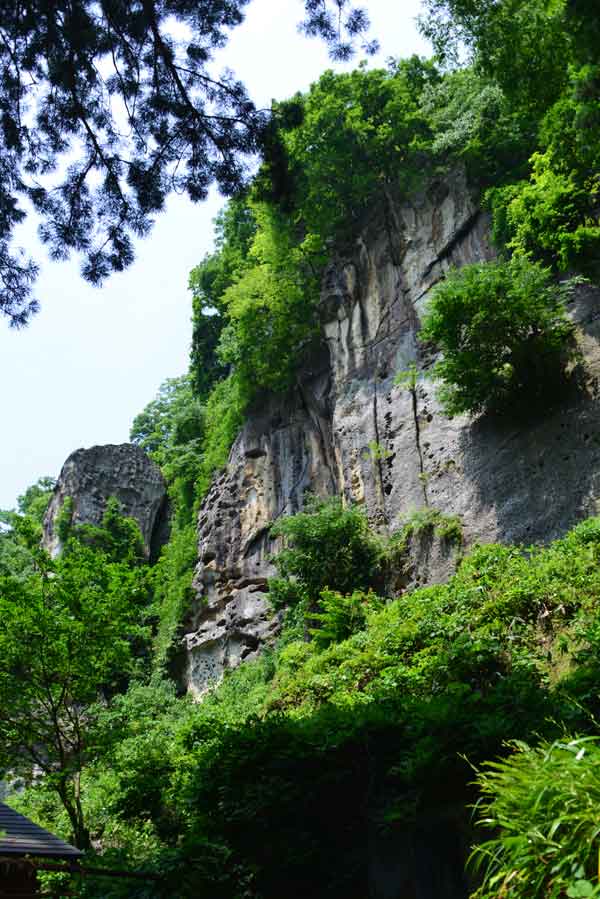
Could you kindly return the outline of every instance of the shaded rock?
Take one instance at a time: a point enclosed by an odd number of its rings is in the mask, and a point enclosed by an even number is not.
[[[121,504],[124,515],[134,518],[139,524],[147,556],[155,558],[168,536],[166,521],[168,516],[166,486],[159,468],[140,448],[130,444],[98,446],[77,450],[70,455],[63,466],[44,520],[43,545],[54,556],[60,552],[60,540],[56,530],[57,517],[67,497],[73,500],[73,524],[100,524],[109,497],[116,497]]]
[[[464,415],[449,421],[442,412],[429,373],[436,356],[417,342],[418,325],[430,291],[451,266],[492,259],[488,218],[472,201],[463,173],[459,171],[407,202],[391,202],[375,212],[349,256],[333,260],[324,274],[321,302],[322,334],[327,353],[298,374],[299,387],[286,398],[271,398],[252,414],[231,451],[228,468],[216,478],[199,516],[199,563],[194,581],[198,601],[184,624],[185,686],[198,694],[243,659],[254,657],[277,632],[278,622],[270,613],[262,585],[273,572],[270,556],[278,549],[269,536],[270,523],[301,508],[305,490],[324,496],[336,494],[363,505],[373,526],[386,535],[400,529],[412,510],[428,504],[445,514],[462,516],[466,542],[535,542],[554,540],[582,517],[600,512],[600,290],[581,286],[570,307],[585,361],[585,387],[546,410],[532,410],[530,419],[516,424],[489,417],[474,420]],[[431,538],[412,541],[412,568],[397,589],[445,581],[455,570],[457,552]],[[416,416],[409,392],[394,384],[394,376],[413,362],[418,370]]]
[[[334,459],[328,455],[331,439],[326,398],[329,391],[328,366],[324,357],[321,371],[317,369],[298,392],[286,397],[271,400],[253,414],[234,445],[227,470],[216,479],[203,503],[198,520],[199,558],[194,583],[197,598],[185,622],[186,686],[198,694],[220,678],[225,670],[253,657],[278,632],[279,622],[266,599],[267,578],[275,573],[270,559],[278,547],[269,534],[269,526],[281,516],[294,513],[302,507],[304,494],[307,489],[328,495],[336,490]]]
[[[389,496],[400,459],[391,460],[397,438],[404,442],[401,452],[414,457],[414,431],[408,398],[392,386],[394,373],[416,358],[417,303],[453,262],[490,258],[486,220],[470,199],[462,172],[448,182],[441,182],[411,201],[376,211],[351,256],[332,263],[324,274],[320,310],[323,327],[323,353],[307,363],[299,375],[297,389],[285,397],[270,397],[252,413],[232,449],[227,469],[215,479],[201,509],[198,522],[199,560],[194,582],[197,599],[184,624],[185,686],[198,695],[243,659],[253,658],[276,634],[280,625],[265,599],[266,579],[275,573],[270,559],[279,547],[269,536],[269,526],[280,517],[301,510],[306,490],[321,496],[340,494],[353,501],[365,504],[373,524],[385,530],[391,525]],[[416,473],[404,473],[410,500],[418,504],[422,489]],[[391,449],[382,469],[369,457],[369,442]]]

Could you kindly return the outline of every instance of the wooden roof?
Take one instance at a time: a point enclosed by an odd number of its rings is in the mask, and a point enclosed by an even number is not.
[[[34,823],[5,804],[0,803],[0,856],[26,856],[51,857],[65,859],[76,859],[82,856],[80,851]]]

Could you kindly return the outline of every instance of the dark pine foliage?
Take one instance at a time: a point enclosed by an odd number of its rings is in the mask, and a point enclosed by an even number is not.
[[[73,250],[83,255],[83,277],[97,285],[113,270],[123,270],[133,260],[133,237],[146,235],[170,191],[186,192],[193,201],[203,200],[214,181],[224,195],[233,195],[244,183],[250,157],[259,150],[267,116],[255,108],[242,84],[229,71],[217,77],[210,67],[213,51],[225,44],[228,30],[242,22],[246,0],[13,0],[3,4],[0,31],[0,309],[16,327],[24,324],[38,306],[31,293],[38,266],[10,244],[14,227],[27,216],[22,203],[28,200],[41,217],[40,234],[54,259],[65,259]],[[368,26],[366,16],[343,0],[306,1],[305,32],[325,38],[334,56],[345,59]]]
[[[361,50],[368,55],[374,55],[379,48],[378,41],[366,39],[370,24],[366,11],[362,8],[354,7],[349,0],[305,0],[306,18],[301,24],[301,30],[309,36],[316,36],[326,41],[331,58],[338,61],[346,61],[354,55],[357,39],[361,40]]]

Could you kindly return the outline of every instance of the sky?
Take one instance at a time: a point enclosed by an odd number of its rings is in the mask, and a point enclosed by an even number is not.
[[[193,204],[183,196],[171,196],[148,238],[138,243],[135,262],[123,273],[113,274],[101,288],[94,288],[81,279],[78,261],[51,263],[37,239],[35,222],[31,219],[20,230],[18,240],[42,265],[36,292],[43,308],[27,328],[15,332],[0,318],[0,378],[3,385],[0,450],[0,508],[14,508],[18,496],[41,476],[57,476],[67,456],[77,448],[127,441],[132,420],[154,396],[163,380],[186,373],[191,335],[191,298],[187,286],[189,272],[212,248],[212,221],[224,202],[214,190],[203,204]],[[299,34],[296,27],[303,11],[301,0],[251,0],[244,23],[233,31],[230,41],[215,60],[215,71],[228,66],[246,85],[256,105],[268,108],[272,99],[282,99],[307,88],[327,68],[350,68],[332,65],[324,45]],[[365,0],[382,52],[368,64],[383,65],[389,56],[401,57],[430,51],[418,34],[414,20],[420,5],[419,0]]]

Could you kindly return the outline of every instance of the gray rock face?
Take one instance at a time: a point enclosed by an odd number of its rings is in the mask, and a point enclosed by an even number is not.
[[[73,502],[73,524],[100,524],[108,499],[114,496],[120,501],[124,514],[135,519],[140,527],[148,557],[156,555],[165,537],[165,522],[167,514],[167,502],[166,487],[159,468],[140,448],[130,444],[98,446],[77,450],[70,455],[64,464],[45,517],[43,541],[45,547],[53,556],[60,552],[60,540],[56,530],[56,520],[66,498],[70,497]]]
[[[320,308],[326,352],[300,375],[300,386],[292,396],[270,400],[251,417],[232,449],[228,467],[215,481],[199,516],[199,562],[195,579],[197,601],[185,624],[186,685],[199,695],[227,669],[256,654],[279,627],[265,600],[266,580],[273,572],[269,558],[277,549],[267,529],[275,519],[300,509],[305,489],[320,495],[338,494],[364,506],[373,525],[386,534],[400,528],[411,510],[424,505],[424,484],[429,504],[446,514],[461,514],[467,545],[477,541],[533,542],[551,540],[579,519],[600,509],[600,405],[597,398],[600,369],[600,291],[582,287],[571,308],[586,361],[587,390],[539,416],[533,409],[530,421],[517,425],[490,419],[446,418],[441,411],[428,372],[433,361],[415,339],[429,292],[449,267],[492,258],[487,217],[475,207],[461,172],[412,199],[376,212],[350,257],[332,262],[325,274]],[[434,542],[415,547],[413,584],[440,582],[453,573],[455,558]],[[418,369],[416,417],[409,393],[394,384],[394,375],[414,362]]]

